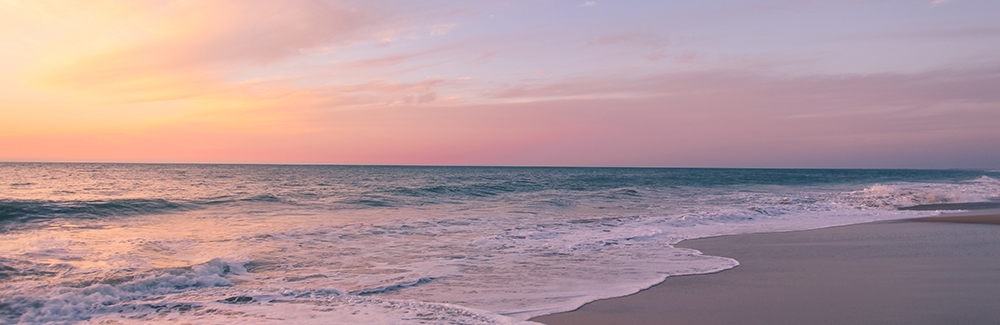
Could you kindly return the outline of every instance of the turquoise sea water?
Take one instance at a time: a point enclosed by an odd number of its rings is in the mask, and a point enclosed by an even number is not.
[[[800,229],[937,214],[933,211],[899,211],[900,207],[924,204],[1000,201],[1000,172],[976,170],[853,170],[559,168],[95,164],[32,164],[0,163],[0,322],[230,323],[234,320],[255,323],[481,324],[518,323],[533,316],[576,308],[587,301],[632,293],[672,275],[711,272],[737,265],[737,261],[670,246],[686,238],[752,232]]]

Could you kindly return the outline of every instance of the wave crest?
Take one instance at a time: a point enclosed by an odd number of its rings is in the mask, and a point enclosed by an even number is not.
[[[194,207],[188,204],[170,201],[163,199],[113,199],[111,200],[87,201],[61,201],[39,200],[0,200],[0,221],[11,220],[20,220],[44,218],[71,217],[95,217],[137,215],[160,213],[173,210],[193,209]]]

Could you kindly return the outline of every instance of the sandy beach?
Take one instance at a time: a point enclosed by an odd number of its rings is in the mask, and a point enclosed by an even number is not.
[[[538,317],[531,320],[552,325],[623,324],[1000,324],[1000,247],[1000,214],[985,214],[925,218],[914,220],[872,223],[796,232],[735,235],[685,241],[676,246],[697,249],[708,255],[732,257],[741,263],[739,267],[714,274],[672,277],[660,284],[632,295],[592,302],[574,311]]]

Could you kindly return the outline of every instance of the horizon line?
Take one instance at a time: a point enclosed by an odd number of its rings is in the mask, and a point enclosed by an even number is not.
[[[406,167],[429,168],[569,168],[592,169],[724,169],[748,169],[771,170],[791,169],[806,170],[918,170],[931,171],[935,170],[948,171],[967,171],[1000,172],[1000,168],[909,168],[897,167],[893,168],[881,167],[726,167],[716,166],[706,167],[684,166],[593,166],[581,165],[577,166],[567,165],[467,165],[427,164],[350,164],[328,163],[260,163],[238,162],[119,162],[97,161],[0,161],[0,164],[107,164],[130,165],[217,165],[246,166],[304,166],[347,167]]]

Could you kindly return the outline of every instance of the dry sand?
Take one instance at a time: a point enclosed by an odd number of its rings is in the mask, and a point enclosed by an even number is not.
[[[1000,226],[964,223],[1000,223],[1000,215],[924,218],[920,222],[906,221],[873,223],[795,232],[735,235],[685,241],[677,246],[698,249],[706,254],[731,257],[740,261],[741,266],[715,274],[672,277],[662,283],[633,295],[592,302],[575,311],[538,317],[531,320],[551,325],[624,324],[1000,324]]]

